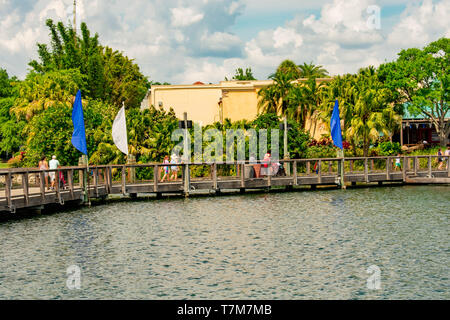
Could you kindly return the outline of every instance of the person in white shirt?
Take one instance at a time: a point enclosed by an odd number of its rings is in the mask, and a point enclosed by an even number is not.
[[[60,164],[55,155],[53,155],[52,158],[53,159],[49,161],[49,169],[51,170],[55,170],[59,168],[60,168]],[[51,189],[55,190],[55,182],[56,172],[52,171],[54,172],[50,172],[49,174],[51,181]]]
[[[448,147],[447,148],[447,149],[444,154],[445,156],[450,157],[450,146]],[[450,158],[447,158],[446,169],[448,170],[450,159]]]

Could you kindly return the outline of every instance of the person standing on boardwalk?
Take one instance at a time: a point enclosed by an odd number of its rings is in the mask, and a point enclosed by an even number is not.
[[[60,164],[61,163],[57,160],[55,155],[53,155],[52,158],[53,159],[49,161],[49,169],[51,170],[55,170],[61,167]],[[55,188],[56,172],[52,171],[54,172],[50,172],[49,174],[51,181],[51,189],[54,190]]]
[[[401,171],[401,163],[400,154],[397,154],[397,158],[395,160],[395,169],[393,170],[397,171],[397,169],[400,169]]]
[[[265,176],[271,175],[271,167],[269,167],[269,164],[271,160],[271,150],[268,150],[264,157],[263,162],[263,167],[261,171],[264,172],[260,175],[267,175]]]
[[[41,170],[48,170],[49,168],[48,163],[46,159],[46,156],[43,156],[39,162],[38,167]],[[44,175],[45,185],[47,189],[49,189],[48,182],[48,177],[49,173],[47,172],[45,172]]]
[[[177,181],[179,168],[178,166],[171,166],[171,169],[172,173],[170,177],[171,180],[176,181]],[[179,159],[176,153],[172,153],[170,163],[173,164],[177,164],[179,163]]]
[[[447,149],[444,154],[445,156],[450,157],[450,146],[448,146]],[[448,170],[450,163],[450,158],[447,158],[446,167],[447,171]]]
[[[438,155],[438,159],[437,160],[439,165],[438,166],[438,170],[441,170],[443,165],[443,156],[442,158],[443,154],[441,148],[439,148],[437,155]]]
[[[169,171],[169,167],[167,166],[165,166],[163,167],[164,173],[163,177],[160,182],[165,182],[163,181],[167,178],[168,181],[170,181]],[[169,164],[169,157],[166,155],[164,158],[164,159],[163,163],[165,164]]]

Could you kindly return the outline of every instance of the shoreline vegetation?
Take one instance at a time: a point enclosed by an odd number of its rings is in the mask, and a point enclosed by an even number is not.
[[[130,152],[138,163],[160,162],[177,144],[170,139],[173,131],[179,127],[175,112],[153,107],[142,111],[140,105],[153,82],[143,75],[138,65],[123,53],[102,45],[98,34],[92,35],[86,24],[81,23],[81,34],[75,34],[71,26],[47,20],[50,35],[49,44],[37,44],[38,60],[29,61],[31,69],[24,80],[11,77],[0,67],[0,157],[10,167],[35,167],[42,156],[56,155],[63,166],[77,165],[80,154],[71,144],[72,128],[71,118],[73,98],[78,89],[82,91],[87,141],[90,164],[126,164],[126,158],[114,145],[111,134],[112,122],[119,108],[125,103]],[[330,77],[325,67],[309,63],[297,64],[289,60],[284,60],[269,78],[273,80],[273,84],[259,91],[259,114],[256,119],[232,122],[227,118],[223,124],[217,123],[203,127],[203,132],[212,128],[218,129],[226,136],[226,129],[267,129],[270,137],[270,129],[278,128],[282,117],[286,116],[291,129],[288,134],[288,149],[291,158],[323,158],[336,156],[336,150],[327,134],[317,142],[309,134],[320,121],[328,126],[335,100],[339,100],[345,156],[389,156],[404,153],[398,143],[393,142],[393,135],[400,130],[402,116],[406,113],[430,119],[437,132],[442,147],[447,145],[450,132],[450,123],[445,121],[449,113],[449,66],[450,38],[441,38],[420,49],[414,48],[402,50],[395,61],[385,63],[377,68],[371,66],[362,68],[355,74],[337,75],[328,83],[317,84],[315,78]],[[238,68],[233,80],[255,80],[251,68]],[[408,154],[436,154],[438,147],[432,146],[425,150],[418,150]],[[297,78],[308,78],[304,84],[294,83]],[[282,132],[279,146],[284,145]],[[308,127],[306,119],[313,119]],[[3,161],[0,168],[7,167]],[[194,136],[194,128],[189,133]]]

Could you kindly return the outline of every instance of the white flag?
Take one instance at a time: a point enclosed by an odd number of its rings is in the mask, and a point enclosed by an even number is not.
[[[112,128],[112,134],[113,140],[118,149],[125,154],[128,155],[128,148],[127,133],[125,113],[125,106],[123,106],[119,111],[113,123]]]

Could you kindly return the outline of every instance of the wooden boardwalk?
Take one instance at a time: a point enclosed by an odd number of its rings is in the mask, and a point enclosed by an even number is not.
[[[250,189],[261,189],[266,190],[283,187],[290,189],[305,186],[315,187],[322,185],[339,186],[344,187],[348,184],[362,183],[366,184],[392,182],[409,184],[426,183],[439,183],[448,184],[450,180],[450,166],[438,169],[437,156],[408,156],[400,158],[402,167],[395,169],[395,157],[341,158],[279,160],[286,170],[284,176],[270,174],[256,178],[250,178],[249,173],[252,167],[258,171],[261,164],[251,164],[247,162],[237,162],[229,164],[215,164],[199,163],[179,164],[181,175],[177,181],[160,183],[159,174],[164,165],[156,163],[145,164],[95,166],[89,168],[89,176],[86,167],[66,167],[55,170],[42,171],[35,168],[8,169],[0,170],[0,212],[7,213],[26,208],[42,208],[50,203],[63,205],[68,202],[86,203],[86,199],[103,199],[111,195],[121,195],[134,197],[140,194],[154,194],[158,196],[165,194],[182,194],[187,195],[201,191],[218,193],[223,190],[235,190],[243,192]],[[57,183],[55,191],[45,187],[45,173],[54,171],[57,177],[62,174],[66,183],[64,186]],[[449,164],[450,156],[443,159]]]

